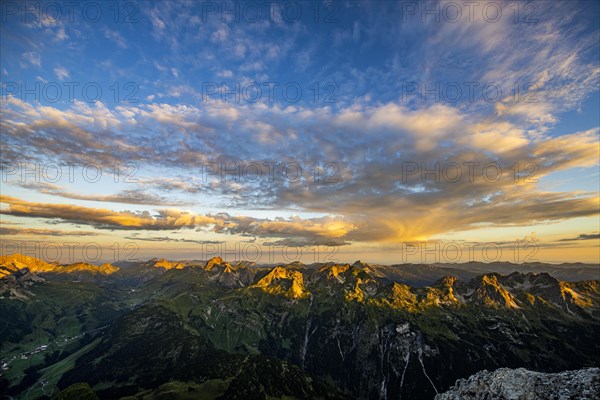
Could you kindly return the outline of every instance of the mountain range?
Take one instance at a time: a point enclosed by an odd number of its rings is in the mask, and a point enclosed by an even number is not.
[[[598,266],[578,263],[560,265],[495,263],[374,265],[362,262],[264,265],[247,262],[230,263],[217,256],[209,260],[172,261],[161,259],[100,265],[47,263],[32,257],[17,254],[0,257],[0,361],[2,368],[0,391],[16,399],[49,398],[84,392],[102,399],[196,398],[201,399],[430,399],[478,371],[522,367],[541,372],[556,372],[599,366],[600,359],[600,284]]]

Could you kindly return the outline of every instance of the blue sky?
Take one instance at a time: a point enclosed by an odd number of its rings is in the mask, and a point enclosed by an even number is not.
[[[599,5],[591,1],[547,2],[385,2],[204,2],[200,1],[84,2],[70,9],[67,2],[3,2],[0,77],[2,81],[2,240],[12,243],[74,240],[78,231],[100,244],[136,242],[141,256],[203,257],[202,244],[246,243],[297,248],[335,244],[340,261],[359,258],[395,263],[404,243],[532,244],[538,247],[540,261],[599,261],[598,139]],[[55,170],[60,165],[61,176],[55,179],[41,173]],[[438,165],[438,175],[425,173]],[[66,177],[72,163],[74,179]],[[102,170],[98,181],[89,177]]]

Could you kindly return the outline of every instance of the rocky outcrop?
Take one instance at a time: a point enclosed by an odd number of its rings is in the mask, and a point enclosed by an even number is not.
[[[492,399],[519,400],[523,399],[530,400],[568,400],[572,399],[587,400],[599,400],[600,386],[600,368],[593,368],[557,373],[543,373],[530,371],[522,368],[514,369],[503,368],[492,372],[481,371],[467,379],[459,379],[454,387],[442,394],[436,395],[435,400],[482,400]]]
[[[18,270],[27,269],[31,272],[36,273],[52,272],[57,266],[57,264],[51,263],[47,263],[34,257],[23,255],[15,252],[14,254],[5,256],[0,256],[0,279],[11,274]]]
[[[256,270],[248,266],[249,264],[244,262],[238,263],[234,266],[224,260],[220,257],[214,257],[207,261],[203,269],[205,271],[210,275],[209,280],[224,287],[231,288],[241,288],[250,285],[253,281]]]
[[[94,275],[98,274],[105,275],[110,275],[120,270],[108,262],[99,266],[84,262],[80,262],[69,264],[48,263],[34,257],[25,256],[21,254],[16,253],[12,255],[0,257],[0,278],[3,278],[22,270],[27,270],[32,273],[37,274],[71,274],[88,273]]]
[[[303,276],[301,272],[294,270],[288,269],[282,266],[277,266],[271,270],[268,274],[258,281],[253,287],[261,288],[264,291],[273,294],[283,294],[290,299],[307,298],[310,294],[305,288]]]
[[[184,264],[180,262],[172,262],[167,260],[163,258],[159,259],[155,258],[146,262],[146,266],[150,268],[161,268],[165,270],[177,269],[181,269],[184,268]]]
[[[221,267],[231,267],[229,263],[228,263],[220,257],[214,257],[209,260],[205,263],[204,270],[209,271],[209,272],[216,268]]]
[[[8,299],[27,300],[34,295],[29,290],[30,287],[36,284],[45,282],[45,280],[33,273],[27,268],[17,269],[9,274],[0,279],[0,299]]]
[[[51,273],[64,273],[69,274],[88,273],[94,275],[98,274],[105,275],[110,275],[120,270],[118,268],[109,263],[106,263],[99,266],[83,262],[78,262],[80,263],[76,263],[58,266],[51,271]]]

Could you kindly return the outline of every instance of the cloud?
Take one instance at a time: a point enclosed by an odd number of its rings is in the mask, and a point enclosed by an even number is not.
[[[263,246],[288,247],[316,247],[318,246],[335,247],[350,245],[350,243],[348,242],[335,239],[320,239],[314,240],[303,238],[287,238],[269,242],[263,242]]]
[[[112,40],[118,47],[122,49],[126,49],[128,47],[127,43],[122,35],[117,31],[113,31],[105,27],[104,32],[106,38]]]
[[[439,104],[414,110],[400,104],[357,105],[340,109],[272,106],[206,102],[201,106],[179,104],[122,105],[112,110],[102,104],[90,105],[78,103],[66,110],[30,105],[11,97],[1,111],[4,137],[3,157],[7,160],[46,156],[53,160],[99,163],[108,167],[116,163],[135,162],[141,167],[163,168],[164,177],[143,179],[140,183],[159,193],[151,202],[166,203],[175,190],[187,194],[204,194],[223,207],[293,210],[343,216],[339,231],[334,228],[323,236],[350,241],[390,241],[423,239],[431,235],[486,226],[522,226],[598,214],[598,197],[591,193],[542,192],[536,182],[554,172],[572,168],[598,165],[600,154],[598,129],[553,136],[532,135],[515,121],[499,120],[463,112],[460,108]],[[240,234],[253,234],[256,229],[264,235],[283,232],[291,238],[293,230],[312,237],[311,226],[301,227],[294,220],[244,221],[236,221]],[[236,164],[247,167],[252,164],[262,166],[262,174],[257,180],[239,173],[223,178],[217,173],[206,174],[205,165],[232,167]],[[131,203],[144,201],[143,191],[107,196],[106,201],[131,199]],[[296,180],[282,173],[290,163],[300,164],[302,172]],[[71,198],[87,200],[87,196],[68,194]],[[291,145],[282,150],[280,143],[287,140]],[[329,220],[328,227],[334,227],[337,222]],[[271,170],[264,165],[278,165]]]
[[[179,238],[165,237],[167,236],[161,237],[148,237],[132,236],[130,237],[126,237],[126,239],[140,241],[163,242],[172,242],[189,243],[193,243],[203,245],[216,245],[226,243],[223,241],[203,240],[199,240]]]
[[[46,236],[96,236],[100,234],[96,232],[84,231],[68,231],[49,229],[21,228],[12,227],[0,226],[0,235],[5,236],[18,236],[22,235],[43,237]]]
[[[154,216],[147,212],[117,212],[106,209],[92,208],[66,204],[35,203],[7,196],[0,196],[0,203],[8,204],[8,208],[0,210],[0,214],[28,217],[56,219],[77,224],[85,224],[101,229],[132,230],[166,230],[206,226],[220,222],[219,220],[209,216],[203,216],[172,209],[159,210]]]
[[[312,26],[282,21],[280,10],[273,9],[273,20],[254,24],[225,24],[218,13],[202,21],[194,2],[163,2],[139,5],[151,24],[152,35],[139,35],[165,57],[140,57],[133,72],[115,59],[107,73],[137,78],[146,91],[139,96],[153,103],[108,105],[79,102],[53,107],[30,103],[9,96],[1,109],[2,159],[7,162],[46,160],[82,163],[94,162],[108,168],[115,163],[135,162],[143,169],[160,172],[143,180],[143,190],[100,196],[105,201],[166,206],[179,194],[207,196],[214,207],[272,211],[272,219],[216,217],[215,231],[269,237],[331,237],[344,242],[421,240],[433,235],[490,226],[524,226],[598,214],[598,193],[577,191],[551,192],[542,190],[541,181],[558,171],[597,166],[600,155],[598,128],[576,132],[565,129],[552,132],[564,111],[577,109],[598,87],[597,36],[586,9],[565,4],[537,4],[536,24],[514,23],[511,4],[501,4],[503,18],[495,24],[484,20],[480,5],[471,22],[466,12],[459,23],[436,22],[431,14],[423,20],[420,12],[406,21],[396,2],[357,3],[355,9],[340,8],[342,22],[315,38]],[[219,78],[259,79],[305,83],[337,83],[336,104],[314,99],[306,84],[302,100],[294,104],[279,96],[273,103],[264,99],[257,103],[204,100],[197,75],[203,68]],[[274,178],[223,180],[213,176],[203,181],[203,164],[300,163],[304,171],[298,181],[282,178],[280,167]],[[408,81],[426,85],[458,83],[464,94],[457,103],[423,97],[423,85],[413,97],[401,97]],[[46,53],[25,42],[10,75],[19,67],[41,66]],[[287,211],[332,216],[333,220],[277,220],[276,215]],[[483,84],[498,83],[504,91],[497,101],[485,101],[480,92]],[[455,182],[446,174],[448,165],[460,165],[463,176]],[[490,164],[503,172],[499,179],[489,179],[482,168]],[[62,196],[76,200],[91,200],[89,196],[62,190]],[[479,83],[475,98],[470,99],[463,83]],[[141,217],[143,224],[159,224],[160,214]],[[472,180],[465,163],[479,164]],[[118,43],[119,38],[106,31],[99,31],[101,41],[106,36]],[[302,61],[292,70],[284,60],[291,58]],[[132,54],[147,43],[134,46],[129,36]],[[338,180],[334,183],[323,182],[330,173]],[[79,38],[77,30],[69,30],[74,43]],[[531,166],[533,181],[523,180]],[[407,165],[421,170],[407,175]],[[514,176],[515,167],[522,168],[523,176]],[[518,83],[520,98],[514,99]]]
[[[158,8],[154,8],[148,11],[148,15],[152,24],[154,37],[161,38],[166,27],[165,23],[161,17],[161,15],[165,15]]]
[[[216,227],[216,231],[220,233],[228,233],[246,236],[271,237],[285,237],[292,238],[297,237],[313,239],[315,238],[324,239],[336,239],[343,238],[356,229],[352,223],[340,217],[329,216],[316,218],[304,219],[298,217],[284,218],[276,218],[272,220],[240,216],[233,217],[226,215],[223,219],[224,223]]]
[[[96,194],[83,194],[70,192],[61,186],[44,182],[38,183],[27,183],[17,184],[21,187],[37,191],[41,193],[77,200],[120,203],[127,204],[152,205],[161,206],[175,206],[190,205],[191,202],[179,201],[150,193],[142,189],[127,189],[115,194],[104,195]]]
[[[341,217],[325,217],[305,219],[294,217],[288,219],[278,218],[272,220],[241,216],[231,216],[227,214],[207,215],[202,215],[175,209],[158,209],[154,215],[148,212],[133,212],[129,211],[117,212],[106,209],[93,208],[66,204],[35,203],[8,196],[0,196],[0,202],[9,206],[0,210],[0,214],[24,217],[52,219],[75,224],[92,226],[99,229],[120,230],[174,230],[195,228],[213,232],[244,236],[250,236],[284,238],[304,238],[308,240],[314,240],[318,239],[323,242],[340,238],[356,228]]]
[[[591,240],[600,239],[600,234],[598,233],[594,233],[590,234],[581,234],[576,237],[566,238],[564,238],[557,241],[563,242],[570,241],[574,241]]]
[[[230,70],[225,70],[221,71],[216,74],[218,77],[231,78],[233,76],[233,72]]]
[[[56,32],[55,38],[54,40],[58,42],[61,42],[69,38],[70,37],[66,34],[65,29],[64,27],[60,27]]]
[[[515,242],[523,243],[530,244],[528,243],[534,244],[540,242],[540,240],[537,236],[536,232],[533,232],[529,235],[527,235],[520,239],[516,239]]]
[[[56,77],[60,80],[64,80],[70,78],[70,75],[67,69],[61,66],[57,66],[59,67],[55,67],[54,70]]]
[[[221,24],[221,26],[215,31],[211,34],[211,41],[215,42],[222,43],[226,41],[229,35],[229,29],[227,25],[225,24]]]
[[[26,63],[39,67],[41,66],[41,57],[39,53],[35,52],[26,52],[21,55],[22,60]],[[23,62],[22,65],[24,65]]]

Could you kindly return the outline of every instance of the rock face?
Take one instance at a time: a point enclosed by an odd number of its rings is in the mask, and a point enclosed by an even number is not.
[[[542,373],[530,371],[522,368],[514,369],[503,368],[492,372],[482,371],[466,379],[459,379],[454,387],[442,394],[436,395],[435,400],[486,400],[491,399],[514,400],[569,400],[573,399],[586,400],[600,400],[600,368],[593,368],[557,373]]]
[[[263,291],[274,294],[282,294],[291,299],[306,298],[310,296],[310,293],[306,290],[302,273],[298,271],[286,268],[282,266],[277,266],[271,270],[268,274],[258,281],[253,287],[261,288]]]

